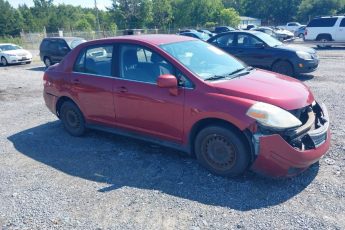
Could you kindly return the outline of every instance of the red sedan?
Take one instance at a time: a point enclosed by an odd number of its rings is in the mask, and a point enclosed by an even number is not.
[[[82,136],[88,128],[103,130],[146,140],[179,149],[191,155],[195,154],[199,162],[213,173],[225,176],[237,176],[249,168],[261,173],[275,177],[296,175],[320,159],[328,151],[330,144],[329,119],[326,107],[316,102],[310,90],[302,83],[297,80],[278,74],[250,67],[214,46],[193,38],[174,35],[140,35],[118,37],[92,41],[81,44],[68,54],[61,63],[48,68],[44,75],[44,97],[47,107],[60,118],[67,132],[74,136]]]

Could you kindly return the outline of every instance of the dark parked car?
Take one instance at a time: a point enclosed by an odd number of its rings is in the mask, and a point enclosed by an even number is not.
[[[40,58],[48,68],[52,64],[60,62],[64,57],[68,53],[74,48],[78,45],[86,41],[85,39],[76,37],[52,37],[50,38],[44,38],[41,43],[40,46]]]
[[[195,154],[200,163],[214,173],[225,176],[234,176],[242,173],[249,168],[273,176],[293,176],[306,169],[326,153],[330,145],[329,119],[326,107],[316,102],[313,95],[307,86],[295,79],[274,73],[251,68],[216,47],[200,40],[184,36],[170,35],[134,35],[90,41],[80,45],[70,52],[60,64],[49,67],[44,74],[44,97],[47,107],[60,118],[67,132],[74,136],[81,136],[87,128],[98,129],[138,138],[179,149],[191,155]]]
[[[316,52],[314,49],[302,46],[290,45],[286,45],[267,34],[257,31],[235,31],[233,32],[223,33],[209,39],[208,42],[239,58],[248,65],[270,70],[286,75],[293,76],[303,73],[307,73],[315,71],[317,69],[319,62]]]
[[[183,32],[178,34],[180,35],[196,38],[201,40],[206,41],[209,39],[210,39],[211,36],[209,34],[196,31],[193,31],[189,32]]]
[[[223,33],[232,31],[236,31],[236,29],[232,27],[228,26],[217,26],[219,27],[215,27],[214,33],[219,34],[219,33]]]

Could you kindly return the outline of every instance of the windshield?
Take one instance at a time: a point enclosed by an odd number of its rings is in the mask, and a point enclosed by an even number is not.
[[[174,43],[162,45],[160,47],[171,55],[187,68],[194,73],[200,78],[204,80],[211,78],[215,76],[226,76],[230,74],[246,67],[246,65],[223,51],[205,42],[197,40],[199,41],[190,41]]]
[[[273,47],[282,45],[282,42],[281,42],[275,38],[265,33],[259,32],[254,34],[256,35],[256,36],[263,41],[269,46]]]
[[[66,40],[70,48],[73,49],[80,44],[86,42],[86,40],[84,39],[76,39],[72,40]]]
[[[17,50],[22,49],[22,48],[16,45],[1,45],[0,48],[0,50],[4,51]]]

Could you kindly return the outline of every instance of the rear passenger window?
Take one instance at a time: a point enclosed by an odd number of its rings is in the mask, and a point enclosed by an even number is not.
[[[307,27],[333,27],[335,24],[338,18],[316,18],[318,19],[313,19],[308,25]]]
[[[89,47],[83,50],[82,51],[79,55],[74,66],[74,72],[75,72],[98,75],[107,76],[112,76],[111,72],[113,46],[111,45],[106,45],[102,46],[95,46]]]
[[[233,44],[234,38],[234,34],[226,34],[228,35],[224,35],[219,37],[213,41],[214,44],[218,44],[219,47],[225,47],[232,46]]]
[[[345,27],[345,18],[343,19],[342,20],[340,24],[340,27]]]

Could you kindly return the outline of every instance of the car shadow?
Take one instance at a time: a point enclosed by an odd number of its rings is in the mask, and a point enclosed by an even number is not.
[[[335,46],[327,47],[319,47],[315,46],[314,49],[317,50],[345,50],[345,47],[338,47],[340,46],[336,47]]]
[[[42,66],[38,66],[40,67],[36,67],[25,69],[31,71],[35,71],[44,72],[46,69],[46,67]]]
[[[306,74],[301,74],[297,77],[295,78],[301,81],[305,81],[312,80],[314,77],[314,75]]]
[[[100,182],[98,192],[110,192],[125,186],[143,189],[156,190],[174,196],[209,205],[220,206],[243,211],[262,208],[277,205],[286,201],[303,191],[314,179],[318,173],[319,167],[317,163],[297,177],[284,179],[272,179],[260,176],[252,172],[248,172],[243,176],[233,179],[225,178],[213,175],[198,165],[194,158],[188,157],[178,151],[125,137],[96,131],[90,131],[82,138],[72,137],[64,131],[59,121],[54,121],[16,133],[8,138],[19,152],[37,161],[69,175],[96,182]]]

